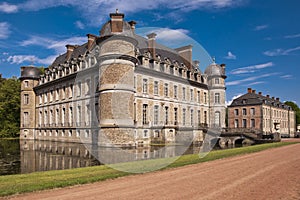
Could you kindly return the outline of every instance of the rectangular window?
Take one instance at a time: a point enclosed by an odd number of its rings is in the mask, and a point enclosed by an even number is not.
[[[168,107],[165,107],[165,124],[168,124],[169,118],[168,120],[169,116],[168,113],[169,115],[169,112]]]
[[[215,84],[219,84],[219,78],[215,78]]]
[[[72,98],[73,96],[73,84],[70,84],[69,89],[69,98]]]
[[[178,86],[174,85],[174,98],[177,99],[177,87]]]
[[[29,104],[29,94],[24,94],[24,103],[25,105]]]
[[[154,107],[154,125],[158,125],[159,113],[159,107],[160,106],[156,105]]]
[[[197,100],[199,104],[201,100],[200,99],[200,91],[197,91]]]
[[[143,125],[148,124],[147,119],[147,111],[148,105],[147,104],[143,104],[143,119],[142,117],[143,121],[142,119]]]
[[[191,89],[190,92],[190,101],[193,101],[194,97],[193,93],[193,89]]]
[[[238,116],[239,115],[239,111],[240,110],[236,109],[234,111],[235,116]]]
[[[193,127],[194,124],[194,114],[193,110],[191,110],[190,117],[190,122]]]
[[[85,91],[86,89],[86,95],[90,95],[90,90],[91,84],[90,83],[90,79],[87,79],[86,82],[86,86]]]
[[[59,121],[59,109],[56,109],[55,120],[55,124],[58,125]]]
[[[199,109],[197,112],[198,117],[197,115],[198,121],[198,125],[202,124],[201,123],[201,111]]]
[[[251,108],[250,111],[251,115],[255,115],[255,108]]]
[[[59,88],[56,88],[56,96],[55,94],[56,97],[55,98],[57,102],[59,99]]]
[[[185,125],[186,123],[186,110],[184,107],[182,115],[182,124]]]
[[[220,93],[215,93],[215,103],[218,104],[220,103]]]
[[[160,63],[160,71],[163,72],[164,72],[164,63]]]
[[[207,104],[207,94],[208,93],[204,92],[204,104]]]
[[[172,74],[173,76],[174,72],[174,68],[172,67],[170,67],[170,74]]]
[[[168,85],[169,84],[165,83],[164,88],[164,93],[165,97],[168,97]]]
[[[158,95],[158,81],[154,81],[154,95]]]
[[[182,99],[185,100],[186,98],[186,88],[183,87],[182,90]]]
[[[81,125],[79,125],[81,121],[81,107],[79,104],[77,107],[77,114],[76,118],[77,116],[76,121],[78,124],[79,127]]]
[[[207,111],[204,111],[204,123],[207,124]]]
[[[24,83],[25,87],[29,87],[29,81],[25,81],[25,83],[24,81],[25,85]]]
[[[245,119],[243,119],[243,128],[247,128],[247,120]]]
[[[43,94],[40,94],[39,97],[39,104],[42,104],[43,102]]]
[[[29,113],[28,112],[24,112],[23,120],[24,126],[28,126],[29,124]]]
[[[234,123],[234,127],[237,128],[239,128],[239,123],[238,119],[235,119]]]
[[[178,109],[176,108],[174,108],[174,124],[177,125],[178,125]]]
[[[73,108],[71,107],[69,107],[69,120],[70,126],[72,126],[73,116]]]
[[[147,79],[143,79],[143,93],[147,93],[148,89],[148,80]]]
[[[77,97],[81,96],[81,82],[78,82],[77,85]]]
[[[243,115],[247,115],[247,111],[246,108],[243,108]]]
[[[51,90],[50,93],[50,102],[54,101],[53,100],[53,90]]]
[[[66,110],[64,107],[62,110],[62,116],[61,121],[64,126],[66,114]]]
[[[47,92],[45,92],[44,97],[44,102],[47,103],[48,101],[48,96]]]
[[[63,86],[62,91],[62,99],[65,99],[66,97],[66,88],[67,87]]]
[[[255,119],[251,119],[251,128],[255,128]]]

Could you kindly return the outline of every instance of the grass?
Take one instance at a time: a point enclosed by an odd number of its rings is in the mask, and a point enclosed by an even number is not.
[[[24,174],[0,176],[0,196],[5,196],[22,193],[35,191],[56,188],[88,183],[106,180],[133,174],[128,172],[120,171],[116,170],[116,169],[144,171],[149,171],[154,167],[165,166],[164,164],[170,161],[174,161],[174,158],[166,158],[162,159],[148,160],[110,165],[115,168],[104,165],[91,167],[52,171],[42,172],[37,172],[29,174]],[[272,143],[232,149],[213,151],[201,159],[198,154],[187,155],[183,155],[166,167],[160,169],[174,168],[190,164],[194,164],[238,155],[256,152],[271,148],[279,147],[295,143],[293,142],[282,142],[280,143]]]

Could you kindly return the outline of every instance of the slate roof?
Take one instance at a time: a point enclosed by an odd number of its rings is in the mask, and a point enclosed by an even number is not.
[[[168,59],[169,59],[172,64],[176,62],[177,62],[180,67],[183,62],[186,66],[190,66],[189,65],[188,61],[181,57],[176,50],[170,48],[165,46],[158,43],[156,43],[155,46],[156,54],[160,56],[161,60]],[[84,56],[87,52],[88,51],[87,47],[87,43],[84,44],[75,46],[74,50],[69,59],[67,57],[67,53],[58,56],[55,60],[49,67],[50,70],[54,68],[60,64],[64,64],[65,63],[69,60],[79,58],[80,56]],[[140,54],[143,54],[148,51],[148,39],[145,38],[136,34],[132,31],[128,22],[124,21],[123,26],[123,30],[122,35],[127,35],[125,36],[131,37],[137,40],[138,44],[137,46],[140,51]],[[110,19],[109,21],[105,23],[102,27],[100,31],[101,35],[101,37],[111,35],[110,24]],[[193,69],[189,69],[192,70],[196,70],[201,73],[200,69],[194,65],[193,64]]]
[[[291,107],[275,99],[255,93],[248,93],[239,97],[234,100],[233,101],[229,107],[241,106],[260,105],[266,105],[280,108],[284,109],[291,110]]]

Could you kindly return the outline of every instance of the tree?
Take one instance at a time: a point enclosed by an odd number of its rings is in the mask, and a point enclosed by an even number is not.
[[[0,83],[0,137],[18,137],[19,135],[20,119],[20,81],[15,77],[14,77],[7,79],[3,79]]]
[[[291,107],[296,113],[296,123],[299,124],[300,124],[300,109],[296,103],[290,101],[286,101],[285,104]]]

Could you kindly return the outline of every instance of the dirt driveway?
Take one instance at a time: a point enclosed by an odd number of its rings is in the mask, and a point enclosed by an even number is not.
[[[245,200],[252,199],[272,200],[281,199],[287,200],[291,199],[300,200],[300,143],[298,144],[267,150],[257,153],[228,158],[205,163],[186,166],[178,168],[138,175],[124,177],[97,183],[32,193],[13,197],[13,199],[25,199],[32,200],[49,199],[58,200],[69,199],[73,200],[96,199],[128,199],[132,200],[137,199],[193,199],[197,200],[208,199],[219,199],[226,200],[241,199]]]

